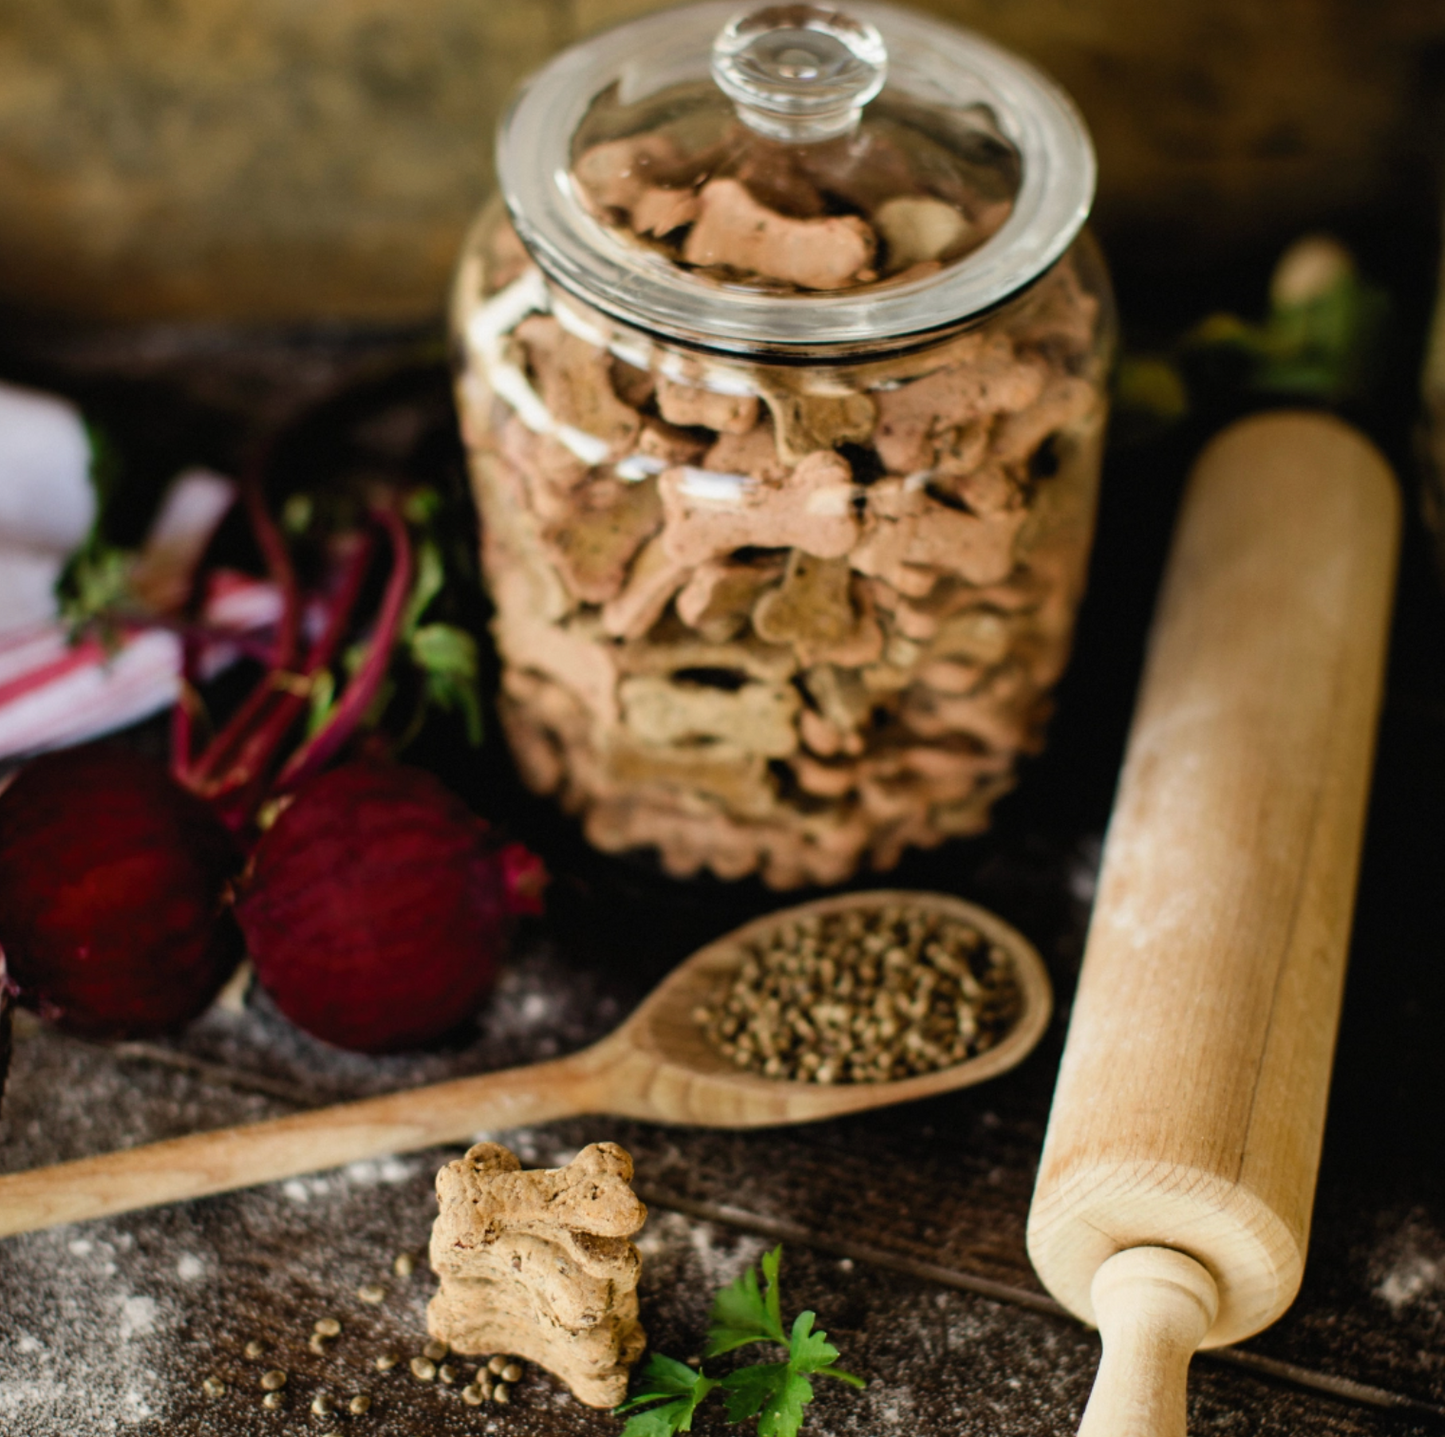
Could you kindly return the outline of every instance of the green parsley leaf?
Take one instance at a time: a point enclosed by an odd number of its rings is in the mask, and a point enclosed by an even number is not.
[[[796,1437],[804,1419],[804,1407],[813,1401],[813,1387],[808,1378],[794,1371],[789,1366],[784,1383],[759,1414],[758,1427],[759,1437]]]
[[[757,1415],[759,1437],[795,1437],[802,1424],[804,1407],[813,1400],[812,1383],[788,1362],[750,1365],[729,1374],[721,1380],[727,1395],[727,1417],[729,1422],[740,1422]]]
[[[819,1371],[830,1366],[839,1355],[838,1350],[829,1343],[824,1331],[812,1332],[815,1315],[811,1310],[805,1310],[795,1319],[789,1339],[789,1363],[797,1370],[807,1372]]]
[[[763,1256],[761,1267],[768,1284],[766,1295],[761,1292],[757,1269],[750,1267],[733,1283],[719,1291],[715,1298],[704,1357],[713,1357],[755,1342],[774,1342],[785,1346],[787,1340],[781,1324],[778,1276],[782,1250],[780,1246]]]
[[[777,1340],[781,1340],[782,1326],[780,1307],[780,1296],[779,1277],[782,1249],[781,1244],[763,1256],[761,1262],[762,1271],[767,1284],[766,1305],[769,1332],[779,1334]]]
[[[698,1370],[659,1353],[651,1353],[640,1377],[641,1390],[613,1409],[614,1415],[618,1415],[642,1404],[663,1398],[690,1394],[700,1382],[707,1381]]]
[[[827,1335],[823,1330],[812,1331],[815,1314],[810,1310],[806,1310],[795,1319],[789,1342],[790,1366],[796,1371],[834,1378],[858,1388],[867,1386],[863,1379],[832,1365],[838,1356],[838,1351],[827,1339]]]
[[[806,1406],[814,1400],[813,1375],[834,1378],[859,1388],[863,1380],[832,1365],[839,1354],[822,1330],[814,1331],[815,1314],[810,1310],[801,1312],[785,1335],[781,1317],[779,1275],[782,1251],[780,1246],[763,1256],[759,1268],[750,1268],[715,1297],[705,1356],[715,1356],[752,1343],[765,1342],[787,1348],[787,1360],[746,1365],[717,1380],[655,1353],[641,1377],[641,1391],[613,1411],[618,1415],[651,1404],[648,1411],[634,1412],[621,1437],[673,1437],[673,1433],[689,1431],[696,1407],[714,1387],[724,1390],[727,1420],[736,1424],[756,1417],[758,1437],[798,1437]]]
[[[789,1368],[785,1361],[746,1366],[726,1375],[720,1382],[726,1393],[727,1417],[730,1423],[740,1422],[756,1415],[776,1397],[788,1380]]]
[[[690,1430],[693,1405],[686,1399],[677,1399],[645,1411],[632,1413],[622,1431],[620,1437],[672,1437],[676,1433]]]
[[[650,1357],[641,1377],[642,1390],[612,1410],[615,1416],[632,1413],[620,1437],[673,1437],[674,1433],[690,1431],[697,1406],[719,1383],[700,1372],[663,1355],[654,1353]],[[633,1410],[653,1403],[661,1403],[645,1411]]]

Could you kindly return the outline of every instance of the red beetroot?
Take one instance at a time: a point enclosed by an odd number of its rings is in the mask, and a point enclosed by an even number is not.
[[[17,1000],[67,1028],[94,1037],[140,1037],[179,1027],[204,1009],[240,960],[241,940],[227,909],[227,888],[241,861],[234,842],[207,805],[177,784],[161,765],[127,749],[100,745],[47,754],[28,764],[0,797],[0,946]]]
[[[260,980],[287,1018],[326,1042],[367,1053],[421,1046],[446,1034],[474,1013],[492,987],[514,914],[537,911],[544,877],[540,862],[519,845],[497,846],[486,824],[434,778],[421,770],[377,761],[356,761],[307,782],[256,846],[236,911]]]

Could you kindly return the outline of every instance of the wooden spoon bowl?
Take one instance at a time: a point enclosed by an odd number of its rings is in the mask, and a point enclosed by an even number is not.
[[[671,973],[615,1032],[588,1052],[623,1046],[632,1054],[646,1055],[656,1068],[644,1099],[649,1108],[607,1107],[628,1116],[701,1125],[739,1128],[816,1121],[866,1109],[924,1098],[986,1080],[1013,1067],[1035,1046],[1047,1026],[1052,1009],[1051,987],[1040,956],[1021,934],[988,911],[950,895],[891,890],[838,895],[764,915],[701,948]],[[992,1048],[950,1067],[900,1080],[831,1084],[770,1078],[740,1068],[713,1046],[693,1015],[697,1007],[707,1003],[746,958],[748,945],[767,939],[778,927],[810,916],[874,910],[886,906],[904,906],[968,923],[1009,955],[1019,993],[1019,1005],[1012,1025]]]
[[[1040,1039],[1051,1014],[1051,986],[1039,955],[1023,936],[986,910],[951,896],[888,889],[826,898],[766,915],[699,949],[667,977],[617,1030],[585,1050],[552,1061],[459,1079],[234,1128],[207,1132],[0,1178],[0,1236],[274,1181],[364,1159],[471,1140],[479,1133],[604,1111],[647,1121],[736,1128],[802,1123],[936,1095],[982,1081],[1015,1066]],[[740,1069],[712,1045],[693,1014],[746,958],[745,945],[800,917],[894,906],[922,909],[970,924],[1009,955],[1020,996],[1014,1024],[992,1048],[953,1066],[902,1080],[832,1084],[773,1079]]]

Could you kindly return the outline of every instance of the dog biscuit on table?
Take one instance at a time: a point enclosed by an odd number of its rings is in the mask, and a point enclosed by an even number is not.
[[[442,1284],[427,1310],[429,1334],[462,1355],[513,1354],[547,1369],[568,1385],[582,1403],[603,1409],[616,1405],[626,1394],[629,1367],[641,1356],[646,1339],[638,1318],[637,1288],[642,1257],[631,1240],[646,1220],[646,1209],[629,1187],[634,1167],[628,1153],[612,1142],[588,1145],[563,1169],[523,1172],[517,1156],[498,1144],[481,1143],[441,1169],[437,1178],[438,1213],[430,1242],[430,1261]]]

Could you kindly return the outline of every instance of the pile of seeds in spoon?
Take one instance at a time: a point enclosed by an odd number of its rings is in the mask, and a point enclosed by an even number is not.
[[[716,1048],[738,1066],[768,1077],[833,1084],[895,1080],[944,1069],[992,1048],[1016,1021],[1021,997],[1010,955],[967,921],[932,909],[892,903],[874,909],[819,913],[782,924],[761,938],[744,942],[745,961],[693,1015]]]

